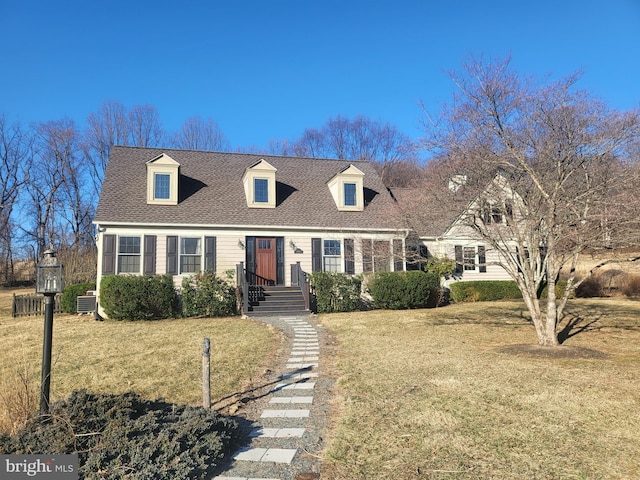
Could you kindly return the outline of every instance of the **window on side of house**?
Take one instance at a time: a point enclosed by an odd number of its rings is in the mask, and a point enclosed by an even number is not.
[[[201,271],[201,238],[182,237],[180,243],[180,273],[195,273]]]
[[[260,178],[254,178],[254,203],[268,203],[269,200],[268,195],[268,179]]]
[[[481,217],[484,224],[504,224],[509,225],[513,218],[513,205],[508,201],[501,204],[495,203],[485,203],[481,210]]]
[[[118,259],[118,273],[140,273],[140,263],[141,259],[140,238],[139,236],[119,236]]]
[[[341,244],[339,240],[324,240],[323,245],[323,267],[325,272],[341,272]]]
[[[464,270],[467,271],[471,270],[475,270],[476,266],[476,252],[475,247],[463,247],[463,260]]]
[[[391,257],[390,242],[385,240],[375,240],[373,243],[373,266],[375,272],[384,272],[391,271]]]
[[[357,206],[356,191],[356,183],[344,183],[344,206]]]
[[[154,199],[162,200],[170,198],[170,182],[171,178],[170,174],[158,173],[154,173]]]

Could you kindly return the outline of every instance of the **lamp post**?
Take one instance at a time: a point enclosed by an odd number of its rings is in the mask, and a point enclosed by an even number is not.
[[[36,292],[45,295],[44,326],[44,334],[41,389],[40,410],[41,415],[45,415],[49,413],[49,402],[51,367],[52,337],[53,323],[54,302],[55,294],[63,292],[63,267],[58,261],[53,250],[50,249],[44,252],[43,257],[37,265],[37,271]]]

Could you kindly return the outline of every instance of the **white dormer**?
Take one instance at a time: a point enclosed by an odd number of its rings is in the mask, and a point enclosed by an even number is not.
[[[247,168],[242,178],[248,207],[253,208],[276,208],[276,171],[278,170],[262,158],[260,161]]]
[[[327,182],[329,188],[338,209],[342,211],[364,211],[364,192],[363,181],[364,173],[354,166],[349,165]]]
[[[147,204],[172,205],[177,205],[178,201],[179,170],[180,164],[174,160],[168,155],[164,153],[146,163],[147,173]]]

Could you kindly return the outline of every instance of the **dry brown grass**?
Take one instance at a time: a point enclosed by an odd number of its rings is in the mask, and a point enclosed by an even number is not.
[[[520,302],[498,302],[455,305],[440,309],[395,312],[383,311],[320,316],[320,322],[336,335],[340,345],[337,363],[339,372],[337,412],[325,457],[323,479],[621,479],[640,478],[640,302],[627,300],[576,300],[568,306],[570,327],[563,351],[568,355],[539,355],[541,350],[508,346],[536,344],[534,329],[525,319],[526,308]]]
[[[279,345],[278,335],[273,331],[256,323],[236,317],[217,319],[181,319],[147,322],[94,321],[92,316],[62,315],[54,316],[52,362],[51,400],[62,399],[75,389],[86,389],[93,392],[121,393],[132,390],[150,399],[160,398],[177,403],[197,404],[202,402],[202,344],[205,337],[211,338],[211,392],[214,401],[241,390],[262,372]],[[10,318],[10,292],[2,291],[0,295],[0,392],[20,391],[23,387],[19,373],[27,371],[28,382],[36,391],[36,400],[38,404],[42,353],[43,317]],[[6,408],[0,398],[0,431],[12,429],[17,410]]]

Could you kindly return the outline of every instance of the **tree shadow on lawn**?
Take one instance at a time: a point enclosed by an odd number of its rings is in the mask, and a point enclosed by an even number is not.
[[[293,371],[270,378],[256,384],[251,384],[246,390],[239,392],[235,392],[219,399],[212,403],[212,408],[218,411],[224,411],[232,414],[239,410],[242,406],[256,401],[284,388],[276,386],[284,382],[291,384],[305,383],[311,380],[310,378],[298,378],[292,381],[296,375],[312,371],[312,367],[304,367]]]
[[[577,309],[566,309],[564,317],[560,324],[564,323],[558,334],[558,340],[562,344],[570,338],[582,333],[601,331],[619,330],[632,331],[640,331],[640,326],[635,319],[634,315],[624,308],[618,308],[614,305],[607,305],[606,310],[602,310],[590,309],[585,311],[584,307]]]

